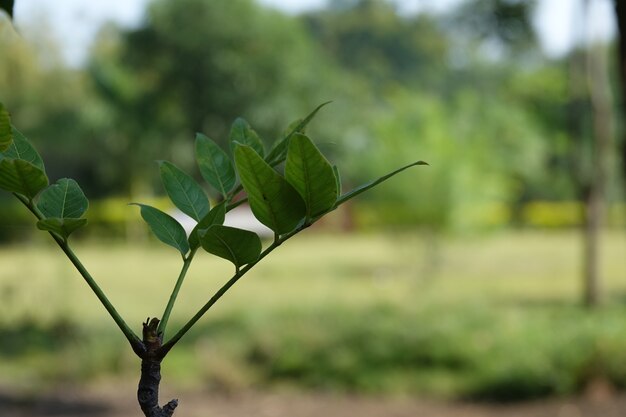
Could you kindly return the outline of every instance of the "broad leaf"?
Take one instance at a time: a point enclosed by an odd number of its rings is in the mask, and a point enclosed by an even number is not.
[[[198,183],[190,176],[171,163],[166,161],[159,161],[159,165],[162,182],[167,193],[174,205],[187,215],[198,221],[204,217],[209,211],[210,207],[208,199],[206,195]]]
[[[337,186],[338,195],[341,195],[342,190],[341,181],[341,177],[337,166],[335,165],[333,165],[333,171],[335,175],[336,181],[336,188]]]
[[[332,208],[337,200],[338,194],[337,179],[331,165],[314,144],[307,136],[297,133],[290,140],[285,169],[285,178],[298,192],[303,199],[307,208],[307,217],[310,218],[328,211]]]
[[[279,140],[275,143],[267,157],[265,159],[270,165],[274,166],[283,161],[287,154],[290,138],[296,133],[305,133],[305,129],[309,123],[323,107],[331,103],[330,101],[318,105],[307,117],[290,124],[286,134]]]
[[[415,166],[424,165],[429,165],[423,161],[418,161],[413,163],[406,165],[388,174],[368,183],[362,185],[339,197],[335,205],[335,208],[362,193],[370,189],[392,177],[405,170],[411,167]]]
[[[51,185],[41,192],[37,203],[37,207],[46,218],[57,218],[66,219],[70,218],[77,219],[81,217],[86,211],[88,207],[88,201],[76,180],[64,178]]]
[[[4,153],[5,156],[11,158],[24,160],[31,163],[40,169],[45,172],[45,169],[43,161],[41,157],[32,145],[23,134],[14,127],[12,129],[13,142]]]
[[[203,248],[208,252],[232,262],[238,270],[242,266],[254,262],[259,258],[262,248],[260,238],[254,233],[250,231],[221,225],[214,225],[206,229],[199,231],[200,240]]]
[[[0,152],[3,152],[8,149],[11,144],[13,140],[11,127],[10,116],[8,112],[2,103],[0,103]]]
[[[249,146],[257,152],[260,156],[264,156],[264,147],[262,141],[256,132],[251,127],[245,119],[241,118],[237,118],[232,125],[229,137],[229,141],[231,145],[231,149],[234,151],[235,144],[240,144]]]
[[[236,174],[232,162],[228,156],[214,141],[199,132],[196,136],[195,147],[196,160],[202,176],[209,184],[221,193],[224,197],[234,188],[236,181]]]
[[[130,203],[140,207],[141,211],[141,215],[157,238],[164,243],[173,247],[180,251],[183,256],[189,251],[189,245],[184,228],[173,218],[167,214],[153,207],[147,205],[136,203]]]
[[[43,189],[48,185],[48,179],[43,171],[31,163],[23,160],[10,158],[4,158],[0,160],[0,188],[10,192],[22,194],[31,200]]]
[[[65,240],[75,231],[80,228],[87,224],[87,219],[67,218],[46,218],[48,219],[38,220],[37,225],[38,229],[55,233],[62,237]]]
[[[213,225],[220,225],[224,224],[226,211],[224,201],[211,209],[209,213],[196,224],[189,237],[189,243],[191,248],[194,249],[200,246],[200,243],[198,235],[198,231],[209,227]]]
[[[253,213],[258,220],[279,235],[292,231],[306,215],[306,208],[304,202],[296,190],[281,176],[272,168],[249,146],[238,145],[235,149],[235,160],[242,184],[248,196],[248,200]]]

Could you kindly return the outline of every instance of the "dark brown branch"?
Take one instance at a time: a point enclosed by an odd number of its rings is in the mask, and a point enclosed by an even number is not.
[[[138,386],[137,398],[143,412],[146,417],[171,417],[178,404],[178,400],[174,399],[162,407],[159,406],[158,399],[159,391],[161,362],[163,358],[159,351],[162,343],[162,335],[157,332],[159,320],[155,318],[151,319],[147,319],[143,326],[143,342],[146,348],[145,352],[142,356],[141,369],[141,377]]]

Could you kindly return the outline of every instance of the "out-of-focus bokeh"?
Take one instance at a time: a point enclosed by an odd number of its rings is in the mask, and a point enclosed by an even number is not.
[[[325,2],[229,0],[145,0],[100,2],[16,0],[15,24],[0,14],[0,99],[11,112],[13,122],[41,151],[50,179],[76,178],[90,200],[89,226],[72,237],[76,251],[127,321],[139,332],[143,319],[161,314],[180,268],[180,256],[156,242],[128,202],[145,201],[176,214],[164,195],[154,160],[169,160],[200,178],[193,160],[194,132],[203,132],[225,147],[231,121],[243,115],[269,145],[294,121],[328,99],[334,102],[319,112],[307,132],[340,170],[344,191],[417,159],[431,165],[410,170],[355,200],[281,248],[241,281],[177,347],[164,363],[164,385],[184,402],[184,393],[307,392],[434,400],[519,401],[561,397],[616,403],[626,387],[626,229],[624,111],[616,11],[612,1],[500,0],[336,0]],[[62,253],[35,226],[30,214],[7,193],[0,193],[0,411],[42,408],[41,392],[106,393],[124,385],[114,396],[132,399],[139,366],[122,335]],[[231,276],[231,266],[205,253],[194,262],[171,319],[171,330],[183,324]],[[588,415],[572,404],[568,415]]]

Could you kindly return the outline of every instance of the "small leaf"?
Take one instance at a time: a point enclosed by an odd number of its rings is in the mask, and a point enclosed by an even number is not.
[[[390,173],[379,178],[378,179],[362,185],[341,196],[337,201],[334,207],[337,207],[349,200],[381,183],[403,171],[414,166],[425,165],[429,164],[421,160],[413,163],[406,165]]]
[[[9,114],[2,103],[0,103],[0,152],[7,150],[13,141],[10,118]]]
[[[10,158],[4,158],[0,160],[0,188],[10,192],[22,194],[31,200],[43,189],[48,185],[48,179],[43,171],[31,163],[23,160]]]
[[[206,195],[198,183],[190,176],[171,163],[166,161],[159,161],[159,165],[162,182],[167,193],[174,205],[187,215],[198,221],[204,217],[209,211],[210,207],[208,199]]]
[[[147,205],[136,203],[130,203],[140,207],[141,211],[141,215],[157,238],[164,243],[173,247],[180,251],[183,256],[189,251],[189,246],[184,228],[173,218],[167,214],[153,207]]]
[[[38,229],[55,233],[62,237],[65,240],[75,231],[80,228],[87,224],[87,219],[67,218],[55,218],[48,218],[41,220],[37,221],[37,227]]]
[[[86,211],[88,207],[88,201],[76,180],[64,178],[59,180],[42,191],[37,203],[38,208],[46,218],[57,218],[66,219],[70,218],[77,219],[81,217]]]
[[[228,156],[214,141],[199,132],[196,136],[195,147],[196,160],[202,176],[205,180],[225,197],[234,188],[236,181],[236,174],[232,162]]]
[[[191,248],[194,249],[200,246],[200,243],[198,235],[198,230],[206,229],[211,226],[216,224],[220,225],[224,223],[226,211],[224,201],[211,209],[211,211],[203,218],[200,221],[194,228],[191,233],[189,237],[189,243]]]
[[[272,168],[249,146],[239,145],[235,149],[235,161],[243,187],[247,194],[249,203],[253,213],[258,220],[279,235],[286,233],[294,229],[306,215],[306,208],[304,202],[296,190],[281,176]]]
[[[206,229],[201,230],[199,234],[202,247],[208,252],[232,262],[238,270],[242,266],[254,262],[259,258],[262,248],[260,238],[254,233],[250,231],[221,225],[214,225]]]
[[[237,143],[250,146],[257,153],[262,157],[264,154],[264,147],[262,142],[256,131],[253,130],[246,120],[242,118],[237,118],[232,125],[229,137],[229,141],[231,145],[231,149],[234,151],[235,144]]]
[[[337,179],[331,165],[315,145],[307,136],[297,133],[290,140],[285,169],[285,178],[298,192],[305,202],[307,209],[307,217],[310,218],[328,211],[335,203],[338,196]]]
[[[330,101],[318,105],[305,119],[300,119],[290,124],[287,130],[287,134],[281,139],[276,142],[268,155],[265,159],[272,167],[285,160],[287,154],[290,138],[296,133],[305,133],[305,129],[309,123],[323,107],[331,103]]]
[[[45,172],[45,169],[43,161],[41,157],[32,145],[20,131],[19,132],[14,126],[12,129],[13,141],[9,148],[4,153],[5,156],[11,158],[24,160],[31,163],[40,169]]]
[[[13,16],[14,0],[1,0],[0,3],[0,10],[4,10],[8,15],[11,19]]]

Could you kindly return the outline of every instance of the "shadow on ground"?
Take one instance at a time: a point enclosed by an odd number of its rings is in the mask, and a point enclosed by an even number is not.
[[[504,405],[436,402],[427,400],[406,399],[388,399],[317,394],[287,393],[264,393],[252,392],[234,395],[221,395],[214,393],[192,392],[179,396],[181,404],[176,416],[185,417],[316,417],[342,417],[356,415],[363,417],[560,417],[621,417],[626,415],[626,394],[599,399],[559,399]],[[0,417],[39,417],[56,416],[79,417],[138,417],[142,415],[134,401],[134,392],[128,389],[121,390],[123,398],[109,389],[95,395],[74,390],[38,395],[18,395],[0,390]]]

